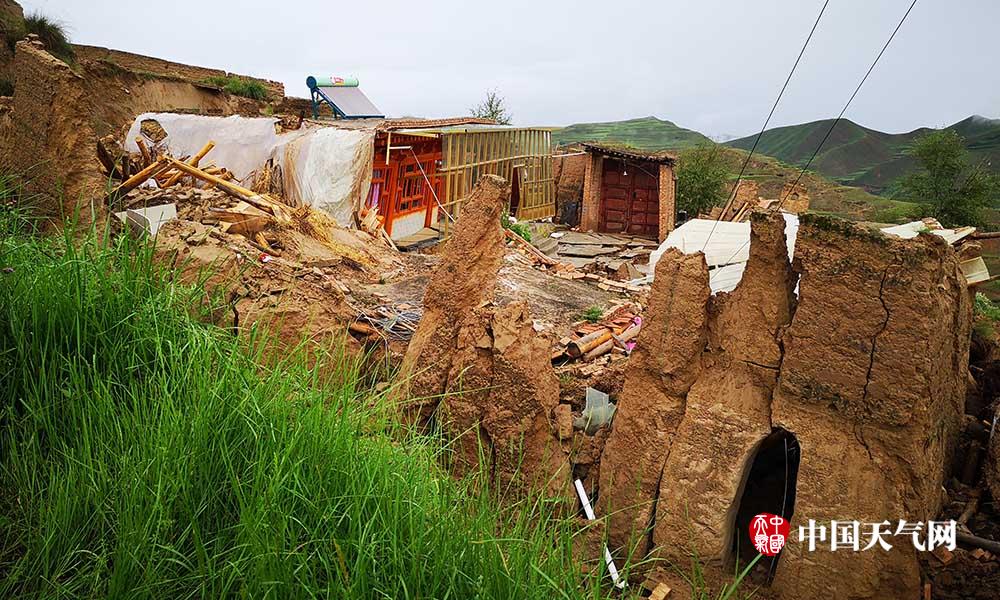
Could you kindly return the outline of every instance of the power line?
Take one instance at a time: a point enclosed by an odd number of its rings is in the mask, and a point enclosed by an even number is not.
[[[780,210],[782,205],[797,185],[810,164],[818,154],[823,145],[831,135],[838,122],[840,121],[866,81],[900,29],[917,2],[917,0],[913,0],[862,79],[857,86],[847,102],[809,159],[801,169],[796,179],[779,202],[776,210]],[[747,240],[727,259],[726,264],[742,251],[751,241]]]
[[[796,179],[779,202],[777,209],[780,209],[784,202],[790,194],[812,162],[818,154],[825,143],[831,135],[837,125],[859,92],[861,88],[891,43],[917,2],[917,0],[913,0],[901,19],[874,60],[866,73],[857,86],[847,102],[824,136],[815,150],[800,171]]]
[[[743,164],[733,188],[732,194],[726,205],[736,196],[741,179],[750,160],[778,105],[807,47],[810,42],[817,27],[828,5],[830,0],[825,0],[813,25],[774,103]],[[703,246],[702,250],[704,250],[713,233],[719,220],[721,220],[722,214],[713,226]]]

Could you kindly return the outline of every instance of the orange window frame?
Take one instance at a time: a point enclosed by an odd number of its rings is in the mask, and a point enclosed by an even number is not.
[[[424,211],[425,215],[424,227],[430,226],[435,205],[434,194],[440,195],[441,191],[440,177],[437,171],[442,155],[439,139],[430,144],[414,141],[412,148],[395,149],[390,152],[389,165],[385,165],[385,146],[378,147],[375,152],[371,185],[366,203],[367,207],[374,207],[377,201],[378,211],[383,218],[383,227],[391,236],[393,219]],[[418,162],[423,166],[424,173],[421,172]],[[400,139],[400,145],[406,143]]]

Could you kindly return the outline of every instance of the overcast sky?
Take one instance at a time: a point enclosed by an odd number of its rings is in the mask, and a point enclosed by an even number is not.
[[[103,46],[282,81],[288,95],[306,97],[306,75],[355,75],[376,105],[391,116],[439,117],[465,114],[492,87],[504,95],[518,125],[551,125],[614,120],[653,115],[710,135],[747,135],[758,131],[822,4],[822,0],[665,0],[635,3],[627,0],[559,2],[541,0],[500,2],[385,0],[378,2],[175,0],[167,2],[123,2],[119,0],[21,0],[26,12],[37,10],[67,24],[73,42]],[[1000,118],[1000,46],[996,42],[1000,0],[920,0],[846,116],[862,125],[893,132],[949,124],[973,114]],[[832,0],[773,120],[772,127],[836,116],[907,7],[911,0]]]

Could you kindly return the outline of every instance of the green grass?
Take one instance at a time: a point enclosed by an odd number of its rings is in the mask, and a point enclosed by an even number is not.
[[[257,100],[267,100],[267,89],[261,82],[254,80],[249,80],[234,76],[215,76],[206,78],[205,82],[223,89],[228,93]]]
[[[37,12],[24,17],[24,29],[27,34],[37,34],[49,53],[67,63],[72,64],[75,60],[75,54],[64,25]]]
[[[475,493],[481,479],[454,481],[440,469],[436,440],[411,436],[394,425],[383,397],[358,386],[357,363],[335,350],[313,355],[303,348],[269,359],[261,335],[238,337],[197,320],[199,290],[177,284],[152,261],[150,248],[119,237],[102,246],[94,232],[44,239],[21,233],[23,222],[0,218],[0,452],[0,597],[37,598],[147,597],[152,598],[600,598],[599,575],[584,581],[569,555],[569,523],[551,518],[543,504],[497,503],[492,493]]]
[[[619,143],[643,150],[660,150],[669,149],[673,150],[694,147],[711,141],[700,133],[680,127],[669,121],[650,116],[642,118],[613,122],[574,124],[552,132],[552,140],[554,144],[564,144],[587,141]]]
[[[603,308],[595,305],[587,308],[584,312],[579,315],[580,319],[592,323],[598,323],[604,314]]]

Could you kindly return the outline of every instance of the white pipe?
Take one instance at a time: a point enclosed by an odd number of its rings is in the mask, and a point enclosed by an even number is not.
[[[623,589],[627,583],[621,579],[618,571],[614,563],[613,558],[607,546],[604,544],[604,555],[609,573],[616,588]],[[574,484],[586,515],[590,521],[597,520],[589,499],[582,483],[581,479],[575,479]]]

